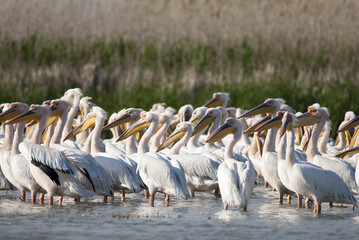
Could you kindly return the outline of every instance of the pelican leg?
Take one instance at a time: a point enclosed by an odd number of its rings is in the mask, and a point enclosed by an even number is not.
[[[314,213],[319,214],[321,213],[321,205],[316,203],[315,204],[314,209]]]
[[[170,199],[170,195],[169,194],[165,194],[165,207],[168,207],[169,205]]]
[[[302,199],[299,195],[298,197],[298,208],[301,208],[302,206]]]
[[[329,202],[328,206],[330,207],[328,208],[332,208],[333,206],[333,202]]]
[[[291,195],[287,195],[287,203],[290,204],[291,204]]]
[[[264,186],[266,188],[268,188],[268,184],[269,185],[267,181],[265,181]]]
[[[32,202],[32,204],[36,204],[36,192],[34,193],[33,191],[31,194]]]
[[[103,203],[107,203],[107,201],[108,197],[106,196],[104,196],[103,199]]]
[[[149,197],[149,195],[148,190],[144,190],[145,198],[148,199]]]
[[[150,206],[153,207],[154,207],[154,200],[155,194],[156,193],[150,195]]]
[[[23,189],[21,192],[21,201],[25,201],[26,199],[26,193]]]
[[[44,202],[44,195],[45,194],[41,193],[39,198],[40,202],[40,204],[43,204]]]
[[[224,203],[224,210],[228,210],[228,204],[226,203]]]
[[[82,197],[77,197],[79,198],[74,198],[74,203],[76,203],[80,202],[81,198]]]
[[[49,205],[52,206],[53,204],[53,197],[51,197],[53,196],[49,197]]]
[[[60,196],[59,199],[59,204],[58,202],[59,206],[62,206],[63,198],[63,196]]]
[[[125,192],[124,188],[121,192],[121,202],[124,202],[125,200]]]
[[[280,194],[279,197],[279,204],[283,204],[283,194]]]
[[[247,211],[247,205],[245,205],[243,209],[245,211]]]
[[[309,208],[310,206],[309,205],[310,199],[307,197],[306,196],[305,203],[305,208]]]

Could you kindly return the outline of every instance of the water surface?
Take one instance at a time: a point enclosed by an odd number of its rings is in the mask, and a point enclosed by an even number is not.
[[[295,197],[291,204],[277,205],[277,193],[260,185],[255,188],[247,211],[230,207],[228,211],[224,211],[221,200],[206,192],[198,193],[194,199],[184,200],[172,198],[170,207],[164,208],[164,197],[160,194],[156,195],[155,208],[150,208],[143,194],[127,194],[125,203],[121,203],[118,198],[104,205],[101,198],[83,199],[81,203],[74,204],[71,199],[64,199],[63,206],[32,205],[29,201],[23,202],[19,200],[19,192],[0,193],[0,239],[102,239],[106,238],[123,239],[259,239],[357,239],[359,234],[359,209],[353,211],[350,205],[346,208],[333,207],[329,208],[327,203],[322,204],[322,215],[314,215],[313,209],[297,208]]]

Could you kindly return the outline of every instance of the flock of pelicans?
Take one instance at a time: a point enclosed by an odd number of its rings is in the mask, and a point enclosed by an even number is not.
[[[90,97],[83,97],[80,89],[70,89],[59,99],[46,101],[41,105],[29,105],[18,102],[2,104],[0,112],[1,134],[0,167],[0,186],[2,190],[21,190],[21,200],[25,201],[27,192],[31,193],[32,203],[36,203],[38,192],[40,202],[43,203],[45,193],[51,206],[54,196],[59,196],[59,205],[65,195],[79,202],[81,197],[103,196],[103,201],[107,202],[108,197],[113,198],[115,190],[121,193],[121,200],[125,201],[125,193],[138,193],[144,190],[146,198],[150,198],[150,206],[154,206],[154,197],[157,192],[165,194],[165,206],[169,205],[170,195],[186,199],[195,197],[196,191],[212,191],[214,195],[222,199],[225,211],[230,206],[242,208],[246,211],[253,189],[262,177],[266,187],[270,186],[279,193],[279,204],[283,204],[283,197],[287,197],[289,204],[292,196],[297,197],[300,208],[304,199],[307,208],[314,202],[314,213],[320,213],[322,202],[336,203],[357,205],[353,194],[359,194],[359,170],[356,170],[358,154],[356,126],[359,122],[353,112],[347,112],[338,132],[337,141],[329,140],[330,126],[328,110],[316,103],[308,107],[308,113],[297,113],[281,99],[268,99],[263,103],[247,111],[227,106],[229,99],[229,93],[214,93],[213,98],[204,105],[195,109],[189,104],[182,107],[177,111],[163,104],[154,104],[151,110],[147,111],[137,108],[127,108],[111,115],[106,126],[107,113],[100,107],[90,102]],[[101,140],[101,132],[108,129],[112,131],[113,139]]]

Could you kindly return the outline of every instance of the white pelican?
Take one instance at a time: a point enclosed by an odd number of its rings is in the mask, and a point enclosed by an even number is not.
[[[217,129],[220,125],[222,118],[222,111],[216,108],[208,108],[205,114],[202,118],[195,126],[192,136],[194,136],[200,132],[205,128],[206,128],[210,125],[207,135],[208,136]],[[205,146],[203,147],[201,152],[203,152],[207,151],[212,153],[223,159],[224,155],[224,148],[220,147],[217,147],[214,143],[206,142]]]
[[[213,95],[212,99],[205,103],[204,106],[208,108],[211,108],[220,106],[226,108],[228,103],[229,100],[230,102],[229,93],[225,92],[215,92],[217,93],[213,93]]]
[[[111,177],[101,165],[97,163],[95,159],[91,155],[84,152],[76,148],[73,148],[66,144],[61,144],[61,138],[64,127],[67,121],[68,115],[68,108],[72,105],[66,98],[51,100],[50,108],[52,112],[52,116],[55,117],[60,118],[57,123],[56,128],[50,142],[50,147],[59,150],[64,153],[67,158],[72,162],[78,171],[76,172],[76,176],[87,189],[94,191],[96,195],[113,197],[113,189],[111,179]]]
[[[189,153],[199,153],[203,152],[203,149],[199,148],[204,146],[205,139],[203,139],[203,143],[201,140],[200,142],[200,136],[201,138],[203,133],[206,129],[207,128],[203,128],[203,129],[193,136],[190,139],[187,145],[187,150],[188,148]],[[195,124],[200,120],[202,119],[208,109],[207,107],[202,107],[204,106],[196,108],[194,111],[193,111],[191,119],[189,121]]]
[[[19,149],[20,151],[30,163],[30,170],[36,182],[44,189],[45,189],[49,197],[49,205],[53,205],[53,196],[55,195],[72,197],[75,198],[83,196],[87,196],[88,197],[93,196],[93,192],[86,190],[82,184],[74,177],[76,170],[75,166],[71,163],[61,151],[56,150],[40,145],[43,130],[45,129],[49,114],[50,114],[50,110],[48,106],[38,105],[32,105],[29,111],[11,120],[8,124],[12,124],[32,120],[38,120],[38,125],[31,139],[32,143],[23,141],[19,145]],[[62,204],[60,200],[59,204]]]
[[[169,206],[169,198],[170,194],[187,199],[189,195],[186,184],[185,176],[183,168],[177,160],[173,159],[169,161],[154,153],[150,153],[148,142],[157,129],[158,122],[159,120],[157,115],[153,112],[141,112],[141,119],[135,123],[120,136],[118,140],[122,140],[147,127],[148,128],[140,140],[137,153],[130,156],[135,158],[137,163],[137,170],[141,178],[147,187],[150,195],[150,206],[154,207],[154,198],[157,191],[165,194],[165,206]]]
[[[318,139],[326,123],[329,119],[329,115],[327,111],[320,107],[310,106],[308,109],[308,113],[303,114],[307,116],[307,118],[312,120],[311,123],[309,119],[308,124],[316,124],[316,126],[309,141],[307,150],[306,152],[308,161],[325,169],[330,170],[334,172],[343,179],[343,180],[354,193],[359,193],[359,188],[355,181],[355,168],[349,163],[338,158],[334,157],[330,157],[322,156],[318,150],[317,143],[318,145]]]
[[[262,174],[264,178],[272,187],[278,191],[279,195],[279,204],[283,204],[283,198],[284,194],[288,195],[288,202],[290,202],[290,195],[294,195],[294,192],[291,191],[283,185],[278,174],[277,157],[277,153],[275,150],[275,142],[278,130],[277,128],[272,128],[268,130],[265,141],[263,147],[261,170]],[[284,103],[284,99],[267,99],[265,102],[247,111],[239,117],[249,117],[258,114],[268,113],[275,116],[276,114]]]
[[[254,168],[249,160],[237,159],[234,157],[233,150],[234,145],[238,142],[242,133],[241,124],[236,118],[228,118],[225,124],[223,125],[209,136],[206,142],[214,142],[219,140],[228,134],[233,134],[233,138],[226,147],[224,162],[219,165],[218,172],[218,182],[225,211],[227,210],[229,205],[238,207],[246,210],[255,184],[256,177]]]
[[[19,145],[23,140],[23,135],[25,127],[26,122],[21,122],[16,125],[14,137],[11,152],[11,167],[13,175],[20,184],[30,190],[31,193],[32,203],[36,203],[36,194],[39,192],[46,193],[34,179],[30,171],[29,163],[23,154],[20,153],[19,149]],[[10,119],[26,112],[29,110],[29,106],[25,103],[15,102],[10,105],[10,109],[4,113],[3,117]]]
[[[77,88],[73,88],[75,89],[70,89],[65,92],[63,98],[70,99],[72,102],[72,106],[68,114],[68,118],[63,129],[62,136],[63,139],[72,129],[73,122],[79,110],[79,103],[83,95],[81,89]]]
[[[348,187],[338,175],[329,170],[322,169],[321,167],[305,162],[300,162],[296,161],[294,150],[295,135],[294,134],[293,125],[288,123],[295,121],[295,115],[289,112],[286,112],[283,117],[283,121],[281,129],[282,137],[287,129],[286,167],[288,176],[291,187],[298,195],[302,195],[308,197],[313,200],[315,204],[314,211],[316,213],[321,213],[321,202],[327,202],[350,203],[356,205],[356,201]]]
[[[7,180],[13,185],[21,191],[21,200],[24,201],[26,197],[26,191],[30,191],[24,185],[20,184],[14,176],[11,167],[11,149],[14,137],[14,126],[11,124],[6,124],[5,127],[3,144],[0,151],[0,165],[3,173]],[[11,108],[9,103],[3,105],[3,112],[0,116],[0,122],[3,122],[16,116],[15,110]]]
[[[91,146],[89,150],[91,154],[100,165],[109,173],[111,177],[114,190],[121,191],[121,200],[124,201],[125,197],[125,190],[129,190],[133,192],[140,192],[142,189],[137,175],[134,175],[129,166],[126,162],[124,158],[117,157],[109,153],[103,151],[100,141],[101,139],[101,133],[107,114],[101,107],[93,106],[91,111],[86,117],[81,125],[80,131],[84,131],[95,124],[95,126],[89,136],[91,139]],[[72,137],[70,131],[70,135],[65,138]]]
[[[186,178],[187,187],[192,199],[195,195],[194,191],[199,191],[216,190],[216,195],[218,192],[217,169],[222,160],[217,159],[213,159],[205,154],[180,154],[180,150],[188,141],[192,134],[194,127],[192,123],[186,122],[182,122],[177,125],[175,130],[161,145],[157,150],[157,152],[161,151],[174,142],[177,141],[172,147],[169,153],[171,158],[178,160],[181,164],[185,172]]]

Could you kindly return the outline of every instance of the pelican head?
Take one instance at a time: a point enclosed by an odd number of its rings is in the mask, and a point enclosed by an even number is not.
[[[218,93],[214,93],[212,99],[205,103],[204,106],[208,108],[222,106],[222,107],[226,107],[229,100],[230,100],[229,95],[229,93],[225,92],[216,92]]]
[[[202,118],[195,126],[194,130],[192,134],[192,136],[196,135],[199,132],[211,124],[217,117],[221,117],[221,112],[219,109],[215,108],[209,108],[206,112],[206,113]]]
[[[58,118],[61,118],[65,111],[67,112],[68,110],[72,105],[71,101],[67,98],[64,98],[60,99],[52,100],[49,105],[50,106],[51,114],[49,117],[47,124],[47,127],[54,123]]]
[[[83,94],[80,88],[75,88],[71,89],[68,89],[64,94],[63,98],[67,98],[72,99],[70,100],[74,103],[77,101],[75,100],[80,101],[80,100],[83,95]]]
[[[182,122],[177,125],[175,130],[172,133],[160,146],[157,150],[156,152],[158,152],[166,148],[171,144],[174,142],[179,140],[188,132],[191,134],[193,130],[194,126],[192,123],[188,122]]]
[[[279,116],[277,117],[281,117],[282,121],[280,131],[280,136],[282,137],[285,133],[287,131],[291,130],[293,123],[296,119],[295,114],[292,113],[287,111],[288,112],[280,112]]]
[[[349,121],[344,125],[338,129],[337,133],[346,131],[351,129],[355,127],[359,124],[359,115],[355,117]]]
[[[188,104],[183,106],[179,109],[178,114],[178,115],[180,122],[182,122],[189,121],[194,110],[193,111],[193,106],[190,104]]]
[[[82,97],[79,102],[79,110],[81,114],[82,118],[83,119],[84,119],[86,114],[90,112],[92,107],[96,106],[97,105],[89,101],[93,98],[86,96],[84,97]]]
[[[192,116],[189,121],[194,124],[198,123],[199,120],[202,119],[208,109],[207,107],[202,107],[204,106],[196,108],[193,112],[192,115]]]
[[[131,125],[132,126],[122,133],[116,141],[117,142],[123,140],[136,133],[144,129],[144,128],[148,128],[150,125],[154,120],[158,122],[158,117],[156,113],[149,111],[151,112],[147,112],[143,111],[140,115],[141,118],[138,121]]]
[[[102,108],[98,106],[94,106],[85,118],[82,123],[81,123],[76,127],[71,130],[63,140],[64,141],[65,141],[77,135],[78,133],[83,132],[92,127],[96,124],[96,120],[97,118],[105,120],[107,117],[107,112],[102,109]]]
[[[236,117],[237,109],[238,108],[233,107],[230,107],[226,108],[226,109],[228,117]]]
[[[272,114],[278,109],[280,109],[281,104],[284,103],[284,102],[277,99],[270,99],[272,98],[265,100],[263,103],[247,111],[243,114],[238,117],[238,118],[249,117],[259,114],[264,114],[268,113]]]
[[[29,110],[29,106],[25,103],[17,102],[15,102],[10,104],[8,109],[6,111],[4,107],[4,109],[5,111],[0,114],[0,123],[16,117],[28,111]]]
[[[239,120],[235,118],[228,118],[224,124],[216,130],[207,138],[206,143],[213,143],[219,141],[229,134],[236,134],[239,128],[240,129],[241,128],[241,124]]]

